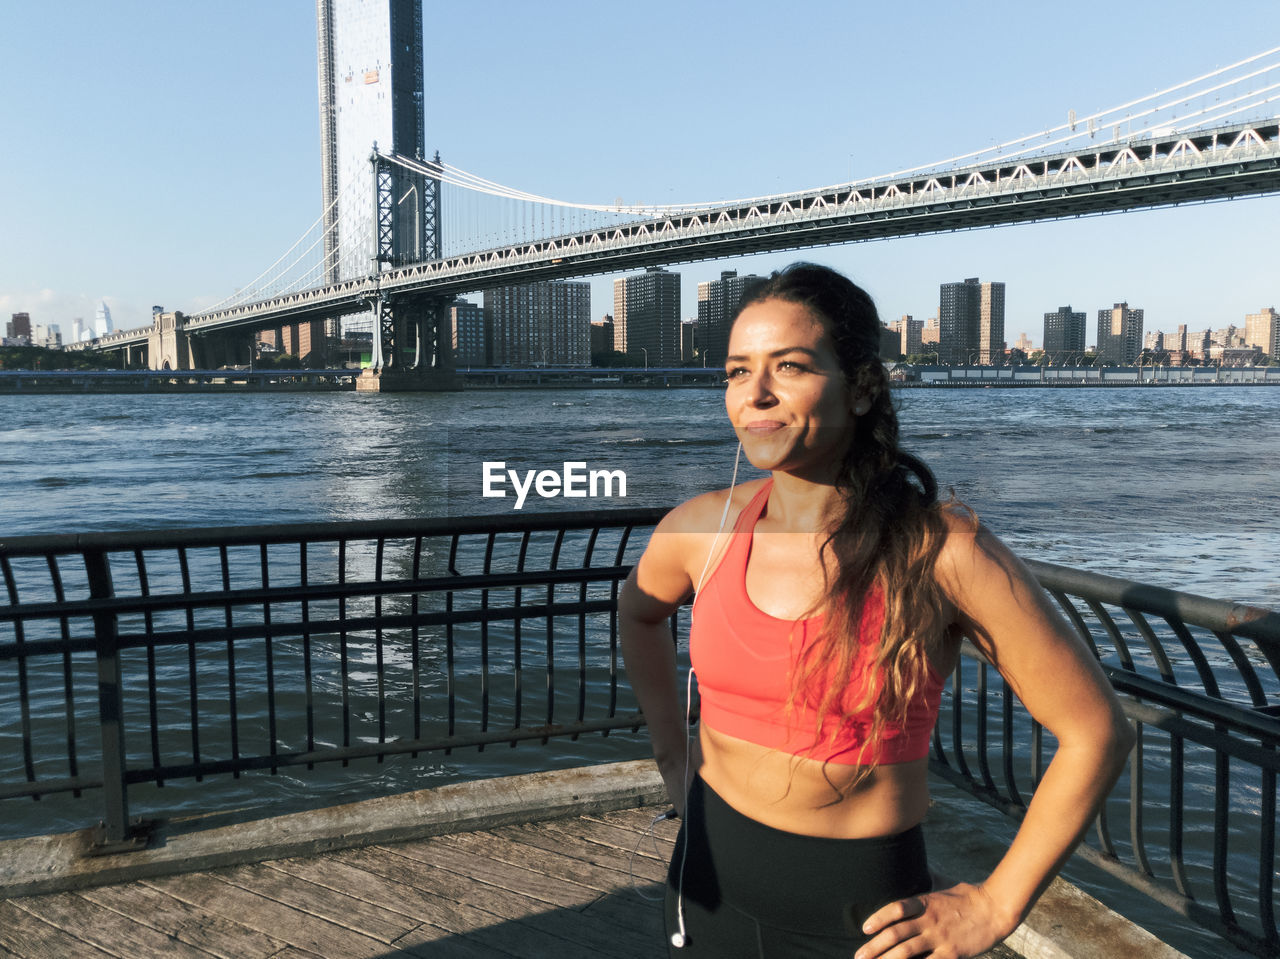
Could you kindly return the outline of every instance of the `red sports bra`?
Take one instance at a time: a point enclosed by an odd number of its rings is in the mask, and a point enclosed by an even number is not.
[[[843,721],[828,715],[819,734],[816,708],[798,699],[786,710],[798,654],[821,633],[822,616],[794,621],[775,618],[756,607],[746,592],[745,577],[755,526],[766,505],[772,484],[770,479],[746,506],[733,528],[728,549],[718,567],[696,597],[690,635],[691,660],[698,680],[702,720],[711,728],[726,735],[815,760],[841,764],[896,763],[925,758],[939,707],[943,680],[931,666],[921,695],[909,705],[905,723],[885,723],[878,748],[866,740],[872,721],[871,705]],[[860,702],[871,672],[883,620],[883,595],[877,588],[868,598],[860,627],[861,648],[845,681],[850,703]]]

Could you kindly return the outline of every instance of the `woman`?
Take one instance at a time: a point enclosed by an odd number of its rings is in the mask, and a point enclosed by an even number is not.
[[[898,447],[898,428],[879,351],[881,325],[869,296],[834,270],[802,263],[782,271],[747,295],[732,326],[726,363],[728,415],[750,462],[770,477],[693,498],[663,518],[620,595],[623,653],[669,795],[683,823],[669,873],[666,914],[672,956],[763,956],[949,957],[978,955],[1012,932],[1062,865],[1122,769],[1133,735],[1095,659],[1061,621],[1026,568],[962,506],[938,503],[932,474]],[[1010,849],[983,883],[932,890],[919,826],[928,806],[926,753],[944,679],[957,661],[961,633],[972,637],[1059,745]],[[689,643],[702,701],[698,735],[691,745],[677,684],[668,618],[695,593]]]

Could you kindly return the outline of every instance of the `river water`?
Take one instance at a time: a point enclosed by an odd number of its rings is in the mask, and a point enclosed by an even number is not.
[[[730,482],[735,445],[718,390],[599,389],[380,395],[333,393],[64,396],[0,395],[0,535],[453,515],[511,511],[518,501],[508,478],[505,497],[484,496],[484,464],[501,462],[505,469],[561,471],[565,461],[626,473],[626,498],[544,498],[531,490],[523,510],[674,504],[689,496]],[[915,390],[898,393],[904,446],[928,461],[940,480],[1022,555],[1225,599],[1280,609],[1280,389],[1272,387]],[[608,740],[562,744],[550,758],[541,750],[488,751],[485,768],[461,758],[327,771],[301,778],[272,777],[271,789],[321,802],[533,767],[643,756],[644,737],[611,736]],[[65,827],[52,801],[21,808],[0,836]],[[12,689],[0,689],[0,733],[12,733]],[[261,778],[232,800],[261,802]],[[755,474],[745,464],[739,481]]]
[[[148,396],[0,396],[0,532],[16,534],[442,515],[510,511],[517,500],[508,480],[506,498],[483,497],[483,462],[504,462],[507,469],[555,469],[568,460],[627,472],[627,498],[544,499],[531,492],[524,510],[672,504],[708,488],[729,484],[735,447],[718,391],[608,389],[377,395],[346,393]],[[1280,608],[1280,565],[1272,561],[1280,529],[1280,390],[1267,387],[908,390],[899,393],[904,440],[989,525],[1024,555],[1239,601]]]

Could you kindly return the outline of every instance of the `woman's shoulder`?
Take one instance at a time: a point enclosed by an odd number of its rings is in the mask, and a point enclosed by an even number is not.
[[[685,501],[666,514],[655,529],[655,534],[671,534],[695,537],[714,536],[719,532],[732,529],[740,513],[770,480],[766,477],[735,485],[731,488],[709,491]]]
[[[1011,586],[1014,582],[1034,583],[1034,578],[1018,556],[965,504],[955,501],[939,506],[945,538],[941,545],[935,567],[937,578],[945,593],[962,607],[973,595],[988,593],[1000,586]]]

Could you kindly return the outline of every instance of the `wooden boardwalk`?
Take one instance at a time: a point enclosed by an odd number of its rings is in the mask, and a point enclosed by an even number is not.
[[[0,958],[45,959],[184,957],[239,959],[383,959],[387,957],[546,957],[550,959],[654,959],[665,954],[660,895],[678,825],[670,821],[649,828],[657,808],[646,807],[287,859],[0,901]],[[1002,947],[989,957],[1017,957]]]
[[[0,901],[0,956],[39,959],[75,957],[225,957],[229,959],[282,959],[404,957],[656,957],[663,953],[661,903],[640,896],[659,897],[677,824],[663,821],[650,833],[654,807],[339,851],[309,858],[287,859],[82,890]]]

